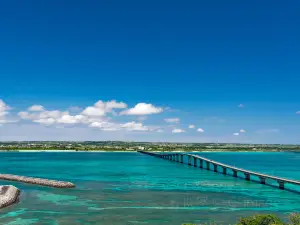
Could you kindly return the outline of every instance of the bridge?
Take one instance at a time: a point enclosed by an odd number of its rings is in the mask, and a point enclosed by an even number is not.
[[[240,172],[244,174],[246,180],[250,181],[251,180],[251,176],[255,176],[259,178],[261,184],[266,184],[266,179],[268,179],[273,180],[277,182],[280,189],[284,189],[284,184],[287,183],[295,185],[300,185],[300,181],[288,179],[284,178],[256,172],[236,167],[229,165],[196,155],[192,154],[184,153],[175,153],[161,154],[150,152],[142,151],[138,151],[138,152],[152,156],[177,162],[182,163],[184,163],[184,157],[187,157],[187,161],[190,166],[198,167],[198,163],[197,163],[199,160],[199,166],[200,168],[210,170],[210,165],[213,165],[213,171],[215,172],[219,172],[217,167],[222,168],[222,173],[225,175],[229,175],[226,170],[231,170],[233,175],[233,177],[238,177],[238,172]],[[203,164],[205,163],[206,165]]]

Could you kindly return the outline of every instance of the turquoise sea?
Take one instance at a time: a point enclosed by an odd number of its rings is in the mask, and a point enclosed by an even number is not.
[[[0,181],[0,185],[10,184],[14,185],[22,190],[20,203],[0,211],[0,224],[15,225],[42,224],[61,225],[92,224],[110,225],[143,224],[155,225],[162,224],[170,224],[179,225],[185,223],[199,223],[233,224],[239,217],[250,215],[254,213],[274,213],[286,220],[288,213],[295,212],[300,212],[300,187],[286,186],[294,191],[281,190],[273,187],[252,182],[173,162],[138,153],[90,153],[82,152],[66,153],[56,152],[13,153],[1,152],[0,157],[0,173],[33,176],[61,180],[70,181],[76,184],[76,189],[57,189],[13,182]],[[203,153],[199,155],[222,162],[255,171],[300,180],[300,153],[227,153]]]

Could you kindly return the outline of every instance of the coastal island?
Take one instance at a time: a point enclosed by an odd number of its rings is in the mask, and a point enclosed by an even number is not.
[[[225,152],[294,152],[300,152],[300,145],[265,144],[240,144],[236,143],[232,144],[224,143],[179,143],[157,142],[131,142],[109,141],[102,141],[98,142],[94,141],[78,142],[72,142],[54,141],[44,142],[38,141],[40,142],[0,142],[0,151],[74,151],[88,151],[127,152],[133,152],[139,150],[154,152]]]

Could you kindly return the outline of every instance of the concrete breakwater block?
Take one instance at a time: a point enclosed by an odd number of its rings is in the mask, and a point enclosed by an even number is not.
[[[10,185],[3,185],[5,186],[0,186],[0,209],[11,205],[18,202],[19,201],[20,191],[19,189],[14,186]]]
[[[21,176],[8,174],[0,174],[0,179],[4,180],[8,180],[13,181],[22,182],[26,183],[39,185],[52,187],[61,188],[72,188],[76,186],[73,183],[69,182],[60,181],[44,179],[38,178]]]

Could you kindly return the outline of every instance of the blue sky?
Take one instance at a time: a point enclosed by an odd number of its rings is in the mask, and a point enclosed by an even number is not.
[[[300,143],[300,95],[299,89],[300,75],[300,2],[295,0],[287,1],[224,1],[220,0],[206,1],[75,1],[13,1],[1,1],[0,17],[0,140],[124,140],[147,141],[226,142],[261,143]],[[29,106],[41,106],[38,111],[30,111]],[[175,122],[170,122],[169,118],[180,118]],[[113,99],[117,108],[112,108]],[[187,128],[193,124],[196,128]]]

